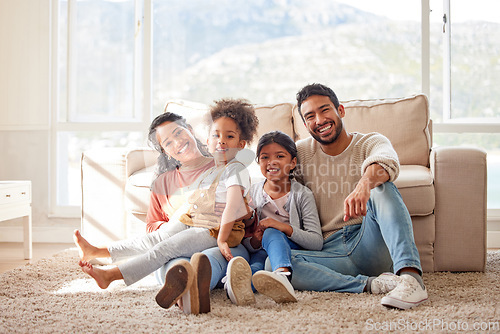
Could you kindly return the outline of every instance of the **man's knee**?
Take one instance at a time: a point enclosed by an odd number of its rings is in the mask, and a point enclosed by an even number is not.
[[[386,182],[372,189],[371,193],[371,197],[382,197],[393,196],[394,194],[399,192],[396,186],[391,182]]]
[[[386,182],[371,190],[370,199],[369,201],[373,204],[378,204],[382,203],[387,204],[392,203],[398,205],[403,203],[401,194],[395,185],[391,182]]]

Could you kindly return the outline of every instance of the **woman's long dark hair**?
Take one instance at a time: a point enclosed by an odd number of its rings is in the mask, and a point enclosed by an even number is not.
[[[157,150],[160,154],[158,158],[157,170],[155,172],[155,178],[164,172],[178,168],[182,165],[179,161],[171,157],[166,154],[158,141],[157,136],[157,127],[166,122],[174,122],[190,131],[191,131],[192,127],[187,123],[185,118],[177,114],[169,112],[164,112],[156,117],[152,122],[149,128],[148,141],[150,146]],[[207,147],[200,141],[195,137],[196,141],[199,151],[205,156],[210,156]]]
[[[291,156],[292,159],[297,157],[297,148],[295,143],[290,136],[280,131],[272,131],[264,134],[259,140],[257,147],[256,160],[259,161],[260,152],[264,146],[274,143],[276,143],[283,147]],[[291,180],[294,176],[294,172],[295,168],[290,171],[289,177]]]

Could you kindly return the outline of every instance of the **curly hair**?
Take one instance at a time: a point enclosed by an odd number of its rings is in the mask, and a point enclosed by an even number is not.
[[[259,122],[255,112],[255,110],[248,100],[242,99],[231,99],[227,98],[214,101],[215,104],[211,106],[210,111],[207,115],[206,120],[207,125],[210,125],[219,118],[226,117],[233,119],[237,125],[240,132],[240,139],[246,141],[249,145],[256,135]]]

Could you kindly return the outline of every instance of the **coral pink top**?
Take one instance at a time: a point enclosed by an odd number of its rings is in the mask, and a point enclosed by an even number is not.
[[[192,191],[191,187],[202,173],[215,165],[213,158],[206,158],[201,163],[194,167],[184,166],[179,169],[168,171],[160,175],[155,181],[151,190],[150,203],[146,219],[146,229],[148,233],[156,230],[164,223],[169,221],[169,217],[185,202]]]

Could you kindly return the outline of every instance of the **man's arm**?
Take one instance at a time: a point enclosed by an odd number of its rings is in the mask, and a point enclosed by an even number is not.
[[[386,182],[390,179],[389,173],[381,166],[376,163],[374,163],[366,168],[365,172],[356,186],[354,190],[344,201],[344,221],[347,221],[352,218],[356,218],[361,216],[365,216],[367,211],[367,203],[370,197],[370,190]]]

